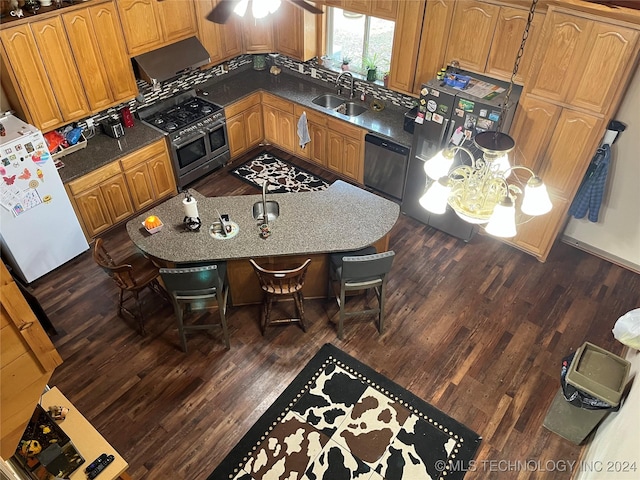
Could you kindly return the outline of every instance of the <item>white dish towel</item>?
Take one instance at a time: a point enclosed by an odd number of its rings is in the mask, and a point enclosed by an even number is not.
[[[304,149],[307,143],[309,143],[311,140],[308,129],[306,112],[303,112],[300,117],[298,121],[297,128],[297,132],[299,137],[299,141],[300,147]]]

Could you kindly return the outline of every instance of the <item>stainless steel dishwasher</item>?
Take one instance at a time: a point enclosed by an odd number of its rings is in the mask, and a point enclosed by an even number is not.
[[[365,136],[364,182],[365,185],[401,201],[403,197],[403,193],[406,173],[409,159],[410,148],[393,142],[389,140],[370,133]]]

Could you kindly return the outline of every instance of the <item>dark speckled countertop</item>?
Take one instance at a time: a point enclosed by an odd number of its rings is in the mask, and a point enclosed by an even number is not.
[[[93,137],[87,140],[87,147],[83,149],[63,157],[61,159],[65,166],[58,171],[64,184],[69,182],[137,150],[164,137],[162,133],[143,124],[138,119],[133,127],[124,129],[125,135],[118,140],[99,132]],[[99,131],[100,127],[95,128]]]
[[[275,76],[266,71],[257,71],[249,68],[237,70],[227,75],[218,76],[206,83],[197,86],[204,94],[204,98],[225,107],[258,90],[267,91],[303,106],[348,122],[391,139],[410,148],[413,136],[403,130],[404,113],[408,110],[386,102],[383,111],[375,112],[370,109],[358,117],[349,117],[325,108],[320,107],[312,103],[312,99],[323,93],[335,93],[335,89],[325,82],[285,73],[285,68],[280,75]],[[134,127],[125,129],[125,136],[119,139],[114,139],[100,132],[100,128],[96,127],[97,134],[88,140],[86,148],[61,158],[65,166],[58,170],[64,183],[69,182],[160,139],[165,135],[137,120]],[[368,107],[373,98],[369,97],[366,102],[355,101]]]
[[[281,74],[275,76],[266,71],[256,71],[249,68],[214,78],[199,87],[203,92],[209,94],[203,97],[222,106],[228,106],[243,97],[261,89],[282,97],[310,109],[347,121],[352,124],[382,135],[410,148],[412,143],[412,135],[403,129],[404,115],[409,109],[385,102],[385,107],[382,111],[376,112],[370,109],[370,104],[373,98],[369,96],[365,102],[360,102],[359,97],[353,100],[357,103],[369,107],[368,111],[356,117],[350,117],[319,106],[312,103],[313,98],[324,93],[336,94],[335,86],[319,80],[315,80],[287,73],[287,69],[283,69]]]
[[[383,237],[392,229],[399,215],[399,206],[393,202],[342,181],[336,181],[327,190],[316,192],[267,194],[267,200],[279,202],[280,216],[270,222],[271,234],[267,239],[260,238],[257,223],[252,216],[252,205],[261,200],[261,195],[205,197],[193,190],[189,190],[197,201],[198,212],[203,226],[198,232],[187,231],[184,226],[183,196],[178,195],[127,222],[127,231],[134,244],[148,255],[169,262],[181,263],[202,262],[254,257],[307,254],[354,250],[371,244]],[[237,235],[228,239],[211,238],[209,227],[217,218],[217,211],[228,216],[239,228]],[[160,231],[152,235],[143,228],[143,221],[149,215],[157,215],[164,224]]]

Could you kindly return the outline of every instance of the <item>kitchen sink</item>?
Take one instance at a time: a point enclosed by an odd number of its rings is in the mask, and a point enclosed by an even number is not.
[[[278,202],[274,201],[266,201],[267,221],[272,221],[279,217],[279,206]],[[263,214],[264,207],[262,201],[259,201],[254,204],[252,208],[252,212],[254,220],[262,219],[264,223]]]
[[[322,107],[330,109],[348,116],[357,116],[367,111],[367,108],[355,102],[347,102],[344,98],[330,94],[323,94],[311,100],[313,103]]]
[[[335,95],[327,94],[323,94],[313,99],[312,102],[313,103],[320,106],[325,108],[334,109],[344,103],[346,103],[344,99]]]

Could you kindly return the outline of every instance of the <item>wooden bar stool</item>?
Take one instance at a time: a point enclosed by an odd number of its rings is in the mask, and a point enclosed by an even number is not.
[[[303,297],[302,290],[308,266],[311,262],[311,259],[307,259],[301,266],[291,269],[285,270],[272,270],[266,269],[257,264],[252,258],[250,262],[259,279],[260,285],[264,293],[264,298],[262,307],[261,324],[262,335],[264,335],[268,325],[298,323],[306,333],[306,326],[304,322],[304,316]],[[270,317],[273,303],[276,298],[291,294],[295,303],[299,318],[276,319],[272,320]]]

